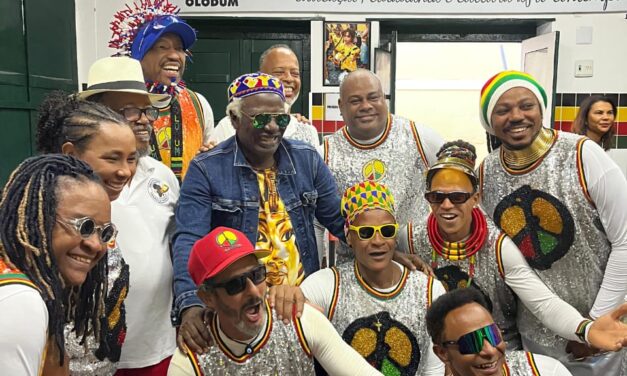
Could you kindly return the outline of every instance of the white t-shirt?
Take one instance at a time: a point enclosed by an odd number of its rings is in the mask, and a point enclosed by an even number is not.
[[[329,312],[334,297],[335,279],[333,271],[329,267],[318,271],[307,277],[300,286],[304,295],[309,302],[323,309],[323,312]],[[444,365],[433,352],[432,346],[429,346],[426,356],[426,363],[424,376],[440,376],[444,374]],[[438,280],[433,285],[432,301],[435,301],[438,297],[446,292],[442,284]],[[399,280],[397,284],[387,289],[377,290],[381,293],[388,293],[396,289],[401,281]],[[392,261],[401,271],[403,267],[399,263]]]
[[[1,375],[22,376],[39,376],[46,344],[48,324],[48,313],[44,301],[39,292],[31,287],[18,284],[0,286],[0,371]]]
[[[171,170],[158,161],[146,156],[139,159],[136,173],[129,186],[125,187],[118,198],[112,204],[112,221],[119,229],[117,242],[129,267],[130,276],[129,293],[125,301],[127,326],[127,332],[118,368],[140,368],[156,364],[174,353],[176,346],[175,330],[171,324],[170,317],[173,295],[172,291],[173,269],[170,253],[170,238],[174,230],[174,209],[179,196],[179,188],[177,180]]]

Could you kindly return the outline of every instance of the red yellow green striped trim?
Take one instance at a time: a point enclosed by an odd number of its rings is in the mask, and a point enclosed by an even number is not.
[[[512,169],[507,166],[504,160],[504,148],[500,148],[501,150],[499,155],[500,157],[500,161],[502,166],[509,174],[514,175],[521,175],[526,174],[532,171],[540,165],[544,159],[549,153],[548,151],[536,161],[528,167],[524,169],[518,170]],[[553,138],[553,142],[549,148],[550,151],[557,141],[559,134],[556,130],[550,129],[554,136]]]
[[[408,221],[407,226],[407,238],[408,250],[410,254],[414,254],[416,253],[415,251],[413,239],[413,223]]]
[[[511,372],[509,368],[509,367],[506,362],[504,362],[502,368],[502,376],[511,376]]]
[[[30,287],[39,291],[39,289],[25,274],[21,273],[9,273],[5,274],[0,274],[0,286],[8,285],[13,284],[17,284],[24,285]]]
[[[368,293],[374,297],[380,299],[387,300],[395,297],[401,292],[405,285],[407,281],[409,273],[407,268],[403,266],[403,270],[400,282],[394,290],[388,293],[382,293],[377,290],[369,285],[363,278],[360,273],[357,263],[355,261],[354,266],[355,275],[360,286]]]
[[[540,373],[536,364],[533,354],[529,352],[526,352],[526,357],[531,369],[533,373],[533,375],[540,376]]]
[[[311,349],[305,336],[304,333],[302,326],[301,319],[297,318],[295,312],[292,315],[292,321],[294,325],[299,342],[303,350],[308,357],[312,357]]]
[[[410,127],[412,131],[413,136],[417,146],[418,151],[424,164],[426,169],[429,169],[430,166],[423,148],[420,137],[416,128],[415,122],[411,121],[410,122]]]
[[[343,134],[349,143],[353,146],[359,149],[364,150],[374,149],[383,143],[387,138],[392,126],[391,115],[388,111],[388,117],[386,126],[384,132],[378,140],[372,144],[364,145],[353,139],[348,132],[347,127],[349,126],[344,126],[342,130]]]
[[[331,303],[328,310],[327,315],[328,320],[331,321],[333,318],[337,305],[339,296],[340,282],[339,277],[339,273],[335,267],[336,266],[333,266],[330,268],[334,275],[334,289],[332,298]]]
[[[185,354],[190,362],[194,371],[194,375],[197,376],[203,376],[203,374],[199,365],[198,362],[196,355],[186,346],[185,347],[186,352]]]
[[[593,321],[588,319],[585,319],[581,322],[580,322],[577,328],[575,333],[578,337],[584,341],[585,341],[585,333],[586,329],[589,325],[593,323]]]
[[[505,274],[504,269],[502,258],[502,245],[507,235],[505,233],[501,232],[496,242],[495,248],[497,267],[498,265],[498,270],[499,274],[503,280],[505,278]]]
[[[323,147],[324,151],[323,156],[325,164],[327,164],[328,166],[329,160],[329,142],[327,138],[324,138],[323,145],[325,146]]]
[[[435,281],[434,277],[433,276],[429,276],[428,278],[427,285],[427,308],[429,308],[431,306],[433,298],[433,285]]]
[[[484,166],[485,158],[480,164],[478,168],[478,184],[479,194],[480,200],[483,200],[483,192],[484,172]]]
[[[585,141],[589,139],[585,138],[581,138],[577,143],[577,149],[576,158],[578,177],[579,182],[583,192],[584,196],[589,203],[594,207],[596,207],[591,197],[587,188],[587,182],[585,176],[583,162],[582,158],[583,152],[583,146]]]
[[[240,356],[237,356],[231,352],[221,339],[218,333],[217,323],[217,315],[214,315],[214,318],[211,323],[210,328],[212,334],[221,351],[230,359],[238,363],[243,363],[256,354],[267,342],[269,340],[272,329],[273,324],[272,311],[266,300],[265,304],[268,320],[265,333],[264,333],[260,342],[252,348],[252,352],[249,354],[246,353]]]

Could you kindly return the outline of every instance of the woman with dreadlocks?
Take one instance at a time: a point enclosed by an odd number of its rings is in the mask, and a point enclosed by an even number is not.
[[[45,153],[60,153],[73,155],[89,164],[100,178],[110,200],[115,200],[120,194],[124,186],[128,184],[135,171],[137,158],[135,137],[131,128],[121,116],[104,105],[80,100],[61,92],[54,92],[45,98],[40,108],[37,139],[38,151]],[[124,301],[128,293],[129,281],[129,268],[115,242],[108,243],[108,287],[106,303],[106,314],[102,318],[106,333],[98,343],[94,335],[82,339],[71,324],[65,327],[66,349],[70,358],[70,371],[74,376],[89,375],[112,375],[115,371],[114,363],[119,360],[122,346],[126,331],[126,319]]]
[[[106,251],[106,243],[115,239],[116,228],[110,221],[110,202],[96,175],[88,165],[70,156],[44,155],[26,159],[10,176],[0,198],[0,366],[4,375],[39,375],[47,353],[53,355],[45,361],[67,365],[65,352],[64,326],[70,322],[79,338],[92,335],[99,339],[102,334],[101,319],[104,313],[106,282],[106,261],[101,261]]]

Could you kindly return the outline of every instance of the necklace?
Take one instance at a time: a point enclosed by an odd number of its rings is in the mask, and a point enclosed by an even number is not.
[[[454,261],[459,261],[469,259],[469,270],[468,272],[469,278],[467,286],[469,286],[474,275],[476,259],[475,255],[483,246],[487,238],[487,222],[482,212],[477,208],[473,208],[472,213],[472,220],[471,233],[469,237],[466,241],[458,242],[448,242],[443,239],[434,216],[432,212],[428,218],[427,229],[428,237],[432,247],[432,262],[431,266],[435,270],[438,265],[437,261],[439,256],[447,260]]]
[[[547,153],[553,144],[557,134],[553,131],[546,128],[542,127],[538,135],[529,146],[521,150],[510,150],[504,147],[501,148],[501,157],[507,167],[516,170],[520,170],[525,168],[537,161]]]

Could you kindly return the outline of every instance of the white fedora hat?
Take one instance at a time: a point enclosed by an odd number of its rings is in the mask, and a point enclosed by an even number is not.
[[[91,65],[88,75],[88,83],[86,89],[78,94],[79,99],[86,99],[96,94],[106,92],[123,92],[143,94],[148,96],[153,106],[161,108],[167,106],[171,98],[169,94],[152,94],[147,91],[140,62],[132,58],[119,56],[121,57],[108,57],[100,59]]]

